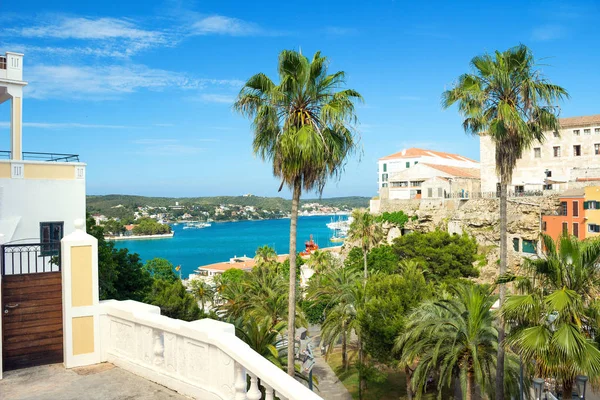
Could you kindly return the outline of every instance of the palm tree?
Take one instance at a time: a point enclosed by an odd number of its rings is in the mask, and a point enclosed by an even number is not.
[[[302,190],[322,192],[328,178],[338,176],[342,170],[346,159],[356,148],[357,144],[352,131],[352,125],[356,123],[354,101],[363,99],[359,93],[350,89],[339,90],[345,83],[345,73],[340,71],[329,75],[327,58],[317,52],[311,60],[296,51],[284,50],[279,55],[279,84],[277,85],[263,73],[256,74],[249,79],[241,90],[234,105],[235,110],[252,119],[254,134],[253,151],[264,160],[272,161],[274,175],[281,180],[280,191],[284,184],[292,189],[292,208],[291,212],[289,258],[290,262],[288,334],[288,354],[294,354],[294,320],[296,304],[296,246],[298,207]],[[289,357],[287,369],[289,375],[293,377],[295,369],[293,357]]]
[[[469,285],[462,285],[453,289],[454,296],[424,303],[415,309],[407,319],[408,322],[404,333],[397,338],[395,348],[401,355],[401,362],[407,365],[417,364],[412,377],[412,384],[418,399],[423,395],[429,378],[434,374],[438,376],[437,384],[438,398],[442,398],[442,390],[451,386],[456,377],[460,380],[464,399],[471,400],[476,392],[476,385],[483,392],[487,390],[493,380],[492,374],[495,368],[497,340],[497,331],[493,324],[493,317],[490,310],[495,300],[494,296],[481,286]]]
[[[209,301],[212,302],[214,298],[215,292],[213,288],[207,283],[201,280],[198,279],[190,281],[190,288],[191,292],[195,299],[201,303],[201,309],[204,313],[205,309],[205,302]]]
[[[259,247],[256,251],[256,253],[254,258],[258,265],[259,265],[275,261],[277,260],[277,254],[275,250],[271,247],[266,245]]]
[[[557,102],[568,97],[567,90],[549,82],[541,73],[530,49],[522,45],[501,52],[474,57],[471,62],[473,72],[461,75],[453,88],[444,92],[442,96],[442,106],[448,108],[457,102],[460,114],[465,117],[463,128],[467,133],[489,136],[495,145],[496,171],[500,178],[500,275],[506,274],[507,268],[507,188],[512,181],[512,175],[518,159],[533,143],[545,141],[544,131],[558,131],[559,126]],[[498,375],[496,381],[497,398],[503,399],[504,347],[498,345]],[[499,342],[504,340],[505,330],[504,325],[499,321]],[[505,286],[500,285],[500,303],[504,303],[505,293]]]
[[[331,268],[335,263],[333,256],[329,251],[318,250],[312,253],[306,263],[313,270],[318,273],[324,272]]]
[[[509,295],[501,310],[506,320],[514,325],[507,338],[507,344],[515,347],[525,360],[535,365],[535,375],[546,378],[555,378],[562,386],[563,398],[570,398],[575,380],[577,374],[587,375],[593,380],[600,381],[600,351],[597,344],[593,342],[593,337],[600,327],[596,312],[599,304],[600,286],[600,240],[580,241],[576,238],[565,235],[554,241],[547,235],[542,236],[545,252],[538,260],[525,260],[524,269],[527,275],[520,277],[508,277],[507,281],[514,280],[521,295]]]
[[[285,321],[281,321],[272,326],[270,319],[239,318],[232,321],[236,330],[236,335],[252,348],[252,349],[271,362],[281,368],[281,359],[278,348],[282,341],[282,332],[286,329],[286,325]]]
[[[366,209],[355,209],[352,213],[353,220],[350,226],[348,236],[353,241],[359,241],[363,252],[364,270],[364,279],[363,283],[365,286],[368,276],[367,255],[371,248],[378,244],[383,238],[383,232],[381,227],[375,220],[374,216]]]

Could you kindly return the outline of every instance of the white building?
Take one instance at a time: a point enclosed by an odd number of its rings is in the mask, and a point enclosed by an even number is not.
[[[23,152],[22,143],[23,88],[28,83],[23,80],[23,54],[8,52],[4,56],[0,56],[0,103],[10,102],[10,150],[0,151],[0,245],[24,243],[46,243],[59,241],[64,236],[75,230],[74,223],[75,219],[85,219],[85,164],[80,163],[77,155],[50,153]]]
[[[561,128],[559,132],[545,132],[545,143],[534,143],[517,162],[511,186],[508,190],[514,192],[550,190],[564,190],[584,186],[588,182],[595,182],[600,181],[600,114],[596,115],[565,118],[560,119]],[[480,136],[480,150],[482,190],[488,192],[496,191],[499,179],[496,174],[495,147],[488,136]]]
[[[381,198],[400,199],[419,198],[426,197],[421,187],[425,181],[435,178],[459,178],[478,179],[479,162],[460,155],[430,150],[414,148],[401,150],[403,151],[378,159],[378,185]],[[430,197],[443,197],[444,191],[448,194],[458,191],[458,187],[451,188],[450,180],[445,183],[431,186],[432,192]],[[465,190],[475,190],[470,187]]]

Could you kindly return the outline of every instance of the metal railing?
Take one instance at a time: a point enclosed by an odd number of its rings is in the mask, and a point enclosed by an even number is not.
[[[54,272],[60,271],[61,265],[61,244],[58,240],[53,242],[39,243],[6,244],[0,246],[0,257],[1,271],[2,275],[33,274],[33,273]]]
[[[493,191],[491,192],[470,192],[466,191],[464,192],[460,192],[446,193],[444,197],[447,198],[467,199],[490,198],[500,198],[500,192]],[[555,192],[550,191],[534,190],[528,191],[507,191],[507,197],[542,197],[553,193]]]
[[[6,56],[0,56],[0,69],[7,69],[7,60]]]
[[[53,153],[31,152],[22,152],[22,159],[25,160],[35,161],[52,162],[79,162],[79,155],[71,154]],[[11,159],[11,151],[0,151],[0,159]]]

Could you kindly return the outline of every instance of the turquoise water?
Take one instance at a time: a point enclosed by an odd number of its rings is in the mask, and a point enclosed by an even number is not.
[[[289,250],[289,219],[212,223],[211,227],[200,229],[183,229],[183,225],[173,226],[175,234],[173,238],[163,239],[116,241],[116,248],[128,248],[131,252],[138,253],[144,261],[157,257],[168,259],[174,265],[181,265],[184,279],[199,266],[217,262],[227,261],[234,256],[244,256],[253,257],[257,248],[264,245],[268,245],[274,248],[278,254],[287,254]],[[299,217],[298,226],[298,251],[303,250],[305,241],[309,239],[310,233],[320,247],[328,247],[335,245],[329,241],[332,231],[325,226],[331,220],[332,216],[312,216],[310,217]]]

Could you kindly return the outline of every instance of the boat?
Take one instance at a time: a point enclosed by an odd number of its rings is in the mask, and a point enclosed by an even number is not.
[[[305,241],[305,251],[301,252],[300,253],[301,256],[307,256],[311,254],[315,251],[319,249],[319,246],[315,243],[313,239],[313,235],[311,233],[309,241]]]
[[[336,221],[334,216],[333,218],[332,216],[331,222],[326,224],[326,225],[329,229],[336,230],[348,230],[350,225],[353,221],[353,217],[349,216],[346,220],[341,220],[339,216],[338,217]]]
[[[189,221],[184,225],[183,229],[200,229],[209,227],[213,226],[209,223],[205,222],[193,221]]]

